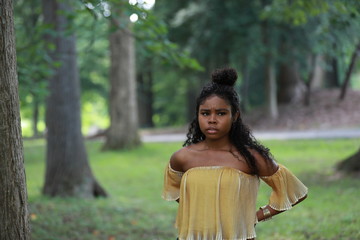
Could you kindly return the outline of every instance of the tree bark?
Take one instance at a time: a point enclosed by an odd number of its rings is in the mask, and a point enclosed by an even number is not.
[[[33,101],[33,114],[32,119],[33,119],[32,123],[33,133],[33,137],[35,137],[35,138],[39,136],[38,126],[39,116],[39,100],[38,100],[36,95],[33,95],[34,100]]]
[[[16,66],[15,34],[14,31],[13,6],[11,0],[0,0],[0,97],[0,240],[12,240],[16,239],[21,240],[30,239],[30,230],[29,225],[27,200],[26,179],[24,166],[23,147],[21,131],[17,73]]]
[[[248,60],[246,56],[243,56],[243,60],[241,64],[242,68],[241,66],[242,83],[240,90],[241,94],[241,99],[240,104],[241,102],[241,108],[244,113],[246,113],[248,110],[250,106],[249,97],[249,88],[250,76],[250,72],[248,64]]]
[[[271,56],[266,56],[265,73],[265,79],[267,106],[267,110],[268,116],[269,116],[273,119],[277,119],[278,117],[278,104],[276,96],[277,88],[275,73],[275,68],[272,62]]]
[[[325,60],[323,55],[321,55],[317,54],[315,58],[314,64],[313,66],[309,66],[309,69],[313,71],[311,78],[311,88],[312,90],[319,89],[323,88],[325,85],[325,68],[324,70]]]
[[[47,101],[46,115],[47,139],[46,171],[45,182],[43,189],[44,195],[66,197],[68,196],[90,198],[100,196],[106,196],[105,192],[99,185],[95,179],[90,168],[81,130],[80,105],[80,86],[76,58],[76,40],[74,34],[70,33],[68,28],[71,23],[64,13],[70,14],[72,10],[68,2],[64,1],[48,0],[43,0],[44,21],[53,27],[53,33],[45,36],[45,39],[56,48],[49,52],[50,57],[61,65],[54,69],[54,74],[49,80],[49,95]]]
[[[330,57],[332,58],[328,60],[330,65],[331,66],[329,70],[326,71],[326,87],[333,88],[339,88],[340,86],[339,79],[338,60],[336,57]]]
[[[337,165],[337,169],[348,173],[355,173],[355,172],[359,173],[360,171],[360,147],[359,149],[356,153],[342,161]]]
[[[278,94],[278,99],[279,103],[283,103],[285,104],[293,102],[303,98],[304,92],[305,92],[305,88],[303,83],[300,78],[298,70],[297,63],[295,62],[292,62],[288,63],[284,63],[280,65],[279,72],[279,82],[278,87],[279,85]]]
[[[309,106],[311,101],[310,102],[311,96],[312,86],[313,84],[315,72],[316,64],[316,58],[315,54],[311,54],[310,58],[309,59],[309,72],[305,86],[306,86],[306,90],[304,98],[304,104],[305,106]]]
[[[350,81],[351,74],[355,65],[357,58],[360,53],[360,42],[356,47],[352,55],[351,61],[347,70],[345,78],[342,86],[341,93],[339,97],[339,100],[343,100],[345,98],[348,85]]]
[[[148,66],[145,66],[138,75],[137,79],[139,88],[138,91],[139,113],[138,115],[139,119],[140,126],[150,128],[154,127],[153,118],[152,120],[153,114],[153,104],[154,100],[153,91],[153,74],[151,66],[152,66],[151,61],[150,59],[146,59],[148,60],[144,63]]]
[[[264,65],[264,73],[266,93],[266,104],[267,114],[270,118],[274,120],[278,118],[278,113],[277,90],[277,84],[275,74],[275,69],[273,61],[273,57],[271,53],[270,34],[269,24],[268,21],[264,21],[261,26],[262,30],[262,40],[265,47],[267,49],[264,55],[265,60]]]
[[[138,133],[138,112],[136,91],[135,60],[135,53],[134,38],[131,33],[130,28],[130,23],[127,17],[122,17],[122,21],[127,23],[126,28],[120,26],[113,17],[112,26],[117,30],[110,34],[110,56],[111,60],[110,73],[110,98],[109,102],[110,112],[110,126],[106,134],[106,141],[103,147],[104,150],[110,149],[114,150],[134,147],[140,145],[140,139]]]

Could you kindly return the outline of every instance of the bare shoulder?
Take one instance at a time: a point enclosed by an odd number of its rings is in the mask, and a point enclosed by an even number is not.
[[[170,162],[171,168],[175,169],[173,170],[184,172],[184,165],[185,165],[188,158],[189,151],[188,151],[187,147],[184,147],[179,150],[173,153],[170,159]]]
[[[273,159],[267,159],[256,150],[255,149],[251,149],[249,148],[250,153],[253,155],[256,161],[257,166],[259,170],[259,176],[270,176],[274,174],[278,169],[279,166],[278,165]]]

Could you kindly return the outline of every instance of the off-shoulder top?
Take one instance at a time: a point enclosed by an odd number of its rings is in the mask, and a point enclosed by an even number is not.
[[[179,240],[244,240],[256,237],[254,225],[257,221],[256,216],[256,201],[260,181],[258,176],[254,175],[250,175],[234,168],[222,166],[213,166],[195,167],[188,170],[185,173],[176,171],[168,164],[165,170],[164,181],[164,186],[162,196],[165,200],[176,200],[180,198],[178,211],[175,226],[178,230],[178,234]],[[301,198],[307,194],[307,189],[305,185],[285,167],[279,164],[279,168],[273,175],[260,178],[272,188],[272,193],[269,200],[269,205],[274,209],[279,211],[288,210]]]

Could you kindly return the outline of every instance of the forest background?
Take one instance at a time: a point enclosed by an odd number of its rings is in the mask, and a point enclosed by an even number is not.
[[[110,211],[108,217],[115,217],[110,210],[120,203],[133,209],[117,209],[122,214],[130,214],[129,219],[138,219],[143,210],[156,214],[150,209],[139,207],[147,197],[153,201],[157,195],[130,183],[136,174],[130,170],[121,177],[109,168],[119,155],[126,156],[120,164],[129,164],[137,158],[157,154],[165,158],[169,154],[158,145],[141,145],[141,134],[146,131],[186,131],[186,125],[194,116],[195,97],[214,69],[225,66],[235,67],[239,74],[238,89],[246,122],[255,129],[310,129],[344,127],[358,128],[360,79],[358,57],[360,49],[360,2],[332,0],[288,1],[281,0],[229,1],[212,0],[184,1],[115,1],[0,0],[0,20],[14,25],[16,42],[12,42],[11,24],[1,24],[0,65],[5,75],[0,75],[2,82],[0,99],[1,121],[3,125],[10,123],[18,124],[16,107],[7,107],[7,83],[19,84],[19,90],[22,136],[6,127],[0,128],[0,159],[1,169],[0,206],[7,210],[1,217],[0,239],[29,239],[29,216],[34,227],[33,235],[45,240],[52,233],[65,239],[95,239],[100,237],[99,229],[110,239],[115,239],[114,235],[137,239],[141,237],[175,237],[170,228],[169,216],[162,215],[154,224],[165,224],[167,231],[156,228],[148,229],[148,217],[140,225],[135,221],[121,218],[115,220],[128,226],[100,225],[106,218],[85,227],[77,225],[73,231],[66,229],[79,218],[86,218],[86,210],[91,207],[97,211]],[[333,168],[340,155],[320,156],[316,165],[293,165],[296,172],[305,172],[309,184],[320,183],[321,187],[327,186],[334,178]],[[342,149],[355,154],[342,164],[336,164],[338,169],[359,172],[360,152],[358,142],[351,140],[333,143],[333,150]],[[338,215],[342,217],[342,224],[350,223],[344,233],[330,231],[329,236],[337,238],[359,236],[354,215],[340,215],[345,212],[340,207]],[[342,189],[351,200],[358,181],[334,174],[336,179],[341,179],[330,193],[333,197]],[[296,160],[302,149],[308,149],[314,157],[319,142],[300,143],[293,143],[300,148],[290,153],[289,162]],[[28,184],[31,212],[27,210],[25,175],[21,137],[31,140],[25,142],[27,173],[31,177]],[[328,233],[296,231],[296,226],[285,236],[319,239]],[[83,201],[78,204],[72,198],[91,198],[109,195],[109,189],[116,197],[114,202],[99,201],[94,203]],[[154,176],[160,176],[159,168],[162,162],[154,160],[137,169],[144,173],[153,169]],[[93,174],[88,159],[88,152],[95,163],[97,176],[106,187],[102,187]],[[123,182],[121,193],[109,181],[111,177]],[[153,204],[153,209],[174,211],[174,207]],[[15,67],[3,59],[17,59],[17,73],[11,72]],[[319,179],[310,174],[316,167],[322,170]],[[126,191],[142,203],[132,202],[124,196]],[[271,142],[273,151],[281,155],[280,146]],[[78,218],[67,211],[69,203],[73,206]],[[84,135],[98,140],[85,144]],[[45,179],[38,180],[38,170],[45,172]],[[7,56],[14,46],[16,58]],[[311,215],[311,204],[303,214]],[[61,228],[57,218],[68,224]],[[54,216],[47,214],[49,209],[55,209]],[[12,88],[15,103],[18,93]],[[110,204],[109,210],[104,210],[103,204]],[[279,239],[277,233],[271,233],[274,239]],[[126,185],[139,189],[133,192]],[[140,200],[143,191],[149,194]],[[118,165],[116,169],[129,169]],[[106,159],[102,165],[98,159]]]
[[[184,126],[193,118],[194,100],[202,85],[209,80],[210,73],[216,68],[227,66],[235,67],[239,73],[238,89],[240,94],[244,113],[261,108],[267,119],[277,119],[281,112],[278,107],[300,101],[307,105],[314,105],[318,103],[310,98],[322,89],[339,89],[339,96],[342,88],[360,89],[358,65],[353,65],[353,54],[358,51],[359,27],[357,1],[294,1],[291,5],[284,1],[250,1],[197,1],[163,2],[159,0],[150,10],[140,8],[140,4],[129,6],[118,4],[127,17],[137,13],[139,19],[131,25],[136,47],[136,63],[133,67],[136,72],[137,95],[137,108],[128,110],[138,112],[139,126],[143,128]],[[81,102],[82,132],[86,135],[90,135],[109,126],[110,58],[109,35],[111,31],[109,23],[116,13],[111,13],[107,2],[77,4],[73,13],[68,13],[72,19],[72,32],[77,38],[77,58],[81,88]],[[27,137],[43,135],[46,129],[45,118],[45,98],[49,94],[47,77],[52,71],[44,46],[43,34],[50,29],[43,21],[41,3],[35,1],[16,1],[15,10],[15,17],[23,135]],[[346,79],[349,70],[351,79]]]

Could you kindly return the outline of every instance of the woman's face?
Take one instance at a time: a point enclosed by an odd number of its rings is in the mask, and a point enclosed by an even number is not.
[[[224,138],[228,138],[230,130],[232,125],[233,119],[234,119],[232,115],[231,106],[223,99],[215,95],[214,95],[207,98],[199,107],[198,119],[200,128],[202,132],[208,140],[219,140]]]

